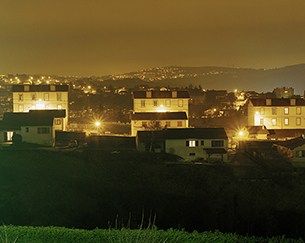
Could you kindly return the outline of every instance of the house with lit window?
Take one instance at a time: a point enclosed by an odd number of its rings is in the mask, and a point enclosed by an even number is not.
[[[62,119],[55,120],[58,126],[61,126],[64,131],[68,123],[68,92],[69,88],[68,85],[13,85],[12,89],[13,97],[13,112],[28,112],[31,110],[65,110],[66,118]]]
[[[157,131],[138,131],[136,138],[137,150],[141,152],[164,152],[177,155],[187,160],[194,160],[199,158],[208,162],[218,161],[227,162],[227,156],[228,138],[224,128],[182,128],[178,129],[165,129]]]
[[[289,160],[293,166],[298,167],[305,167],[305,137],[303,134],[303,136],[288,140],[279,142],[274,145],[277,149],[279,153]]]
[[[175,128],[184,128],[188,127],[188,115],[189,95],[188,91],[179,91],[160,90],[156,91],[134,91],[132,95],[133,105],[133,112],[131,115],[131,135],[136,137],[137,131],[147,130],[149,127],[149,123],[154,122],[158,122],[162,127]]]
[[[288,99],[282,98],[274,98],[272,99],[249,99],[247,103],[248,126],[266,126],[267,129],[305,129],[305,100],[300,98],[292,98]]]
[[[0,143],[12,142],[14,135],[18,134],[21,138],[23,142],[33,143],[48,146],[55,146],[55,130],[61,125],[56,125],[56,119],[64,119],[66,116],[65,110],[31,110],[28,112],[24,112],[4,113],[3,119],[0,122]]]

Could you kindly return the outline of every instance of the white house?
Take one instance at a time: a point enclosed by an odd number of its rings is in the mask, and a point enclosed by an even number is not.
[[[32,111],[31,110],[28,112],[16,113],[4,113],[3,120],[0,121],[0,143],[9,142],[13,142],[13,136],[16,134],[20,134],[23,142],[34,143],[49,146],[55,146],[55,132],[56,128],[55,119],[63,119],[66,115],[65,110],[57,111],[59,110],[54,111],[50,110]]]
[[[162,127],[179,127],[184,128],[188,127],[188,111],[189,95],[188,91],[163,91],[134,91],[132,99],[133,99],[133,113],[131,116],[131,135],[135,137],[138,131],[147,129],[147,121],[158,121]],[[161,115],[158,113],[165,113],[165,115]],[[144,113],[148,113],[145,117]],[[172,114],[177,113],[176,116]]]
[[[62,127],[65,131],[68,124],[68,92],[69,88],[68,85],[13,85],[12,89],[13,97],[13,112],[28,112],[31,110],[66,110],[66,116],[62,119],[55,119],[55,124]]]
[[[248,126],[266,126],[267,129],[305,129],[305,100],[300,98],[292,98],[288,99],[282,98],[275,98],[271,99],[249,99],[247,103]]]
[[[164,152],[178,155],[185,159],[192,160],[200,158],[208,162],[215,161],[227,162],[227,156],[228,138],[224,128],[182,128],[180,129],[164,129],[160,131],[139,131],[136,136],[137,150],[143,152],[147,151]]]

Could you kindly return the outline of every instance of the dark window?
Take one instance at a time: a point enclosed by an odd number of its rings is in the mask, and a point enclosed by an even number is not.
[[[29,127],[26,127],[25,130],[25,132],[29,132]]]
[[[224,141],[222,140],[212,140],[212,147],[223,147],[224,145]]]
[[[189,153],[189,156],[195,156],[195,153]]]
[[[204,141],[202,139],[201,144],[202,147],[204,145]]]
[[[37,133],[40,134],[49,134],[50,132],[50,128],[47,128],[43,127],[41,128],[37,128]]]

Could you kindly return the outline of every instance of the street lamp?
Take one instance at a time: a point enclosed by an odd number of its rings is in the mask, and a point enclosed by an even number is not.
[[[96,120],[95,125],[97,129],[97,135],[99,135],[99,128],[101,124],[98,120],[97,122]]]

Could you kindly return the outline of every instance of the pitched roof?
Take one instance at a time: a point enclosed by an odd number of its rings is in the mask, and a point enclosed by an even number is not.
[[[173,139],[227,139],[227,135],[224,129],[225,128],[184,128],[178,129],[164,129],[160,131],[154,131],[154,138]],[[152,138],[151,137],[151,132],[153,131],[138,131],[137,134],[138,139],[143,140]]]
[[[190,98],[188,91],[133,91],[133,97],[134,99],[137,98]],[[148,92],[149,93],[151,93],[151,96],[149,97],[147,97]],[[176,92],[177,96],[176,97],[172,94],[174,93],[175,94]]]
[[[131,120],[186,120],[187,118],[187,116],[185,112],[139,112],[137,113],[131,114]]]
[[[303,137],[299,137],[297,138],[296,138],[285,141],[278,142],[276,145],[286,147],[292,149],[296,148],[305,144],[305,139]]]
[[[245,127],[249,133],[250,134],[269,134],[269,132],[266,127],[267,126],[247,126]]]
[[[64,92],[68,92],[69,88],[69,86],[67,85],[13,85],[12,88],[12,92],[60,92],[58,91]],[[29,90],[27,91],[25,91],[24,87],[27,86],[29,87]],[[51,86],[55,86],[55,91],[51,90]]]
[[[249,102],[250,102],[254,105],[252,106],[291,106],[291,105],[290,101],[294,99],[284,98],[274,98],[270,99],[262,98],[253,98],[255,99],[250,99]],[[305,106],[305,100],[301,98],[297,98],[293,100],[295,100],[295,105],[293,106]],[[267,100],[270,100],[271,102],[271,104],[269,105],[267,105]]]
[[[305,129],[272,129],[268,129],[269,133],[268,137],[271,138],[283,139],[290,138],[294,138],[302,136],[302,134],[305,134]]]
[[[56,117],[64,118],[65,116],[65,110],[31,110],[27,113],[28,112],[16,113],[4,113],[3,118],[3,119],[0,123],[0,129],[6,129],[11,128],[20,129],[21,126],[52,126],[53,124],[53,119]]]

